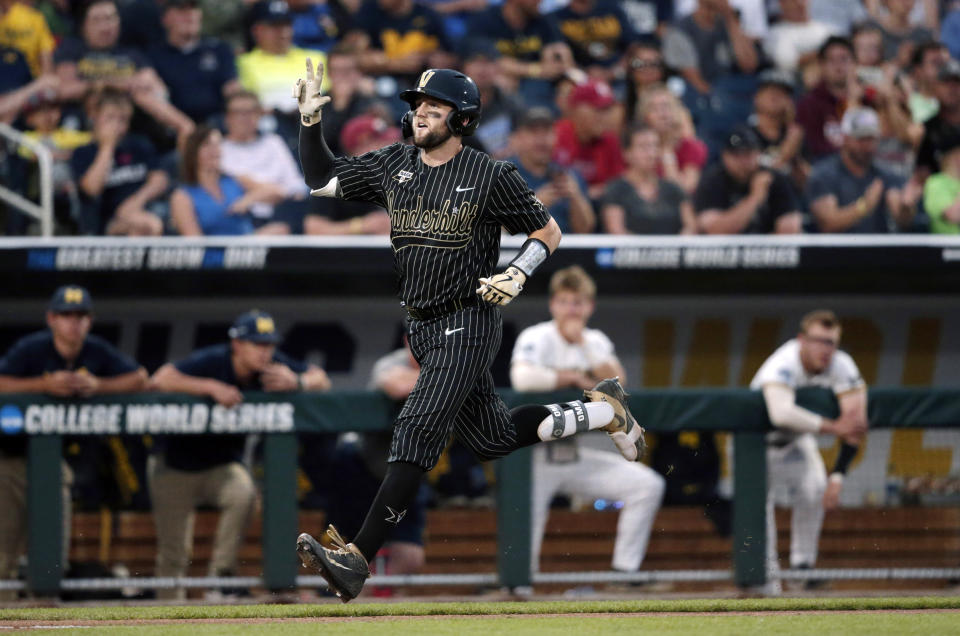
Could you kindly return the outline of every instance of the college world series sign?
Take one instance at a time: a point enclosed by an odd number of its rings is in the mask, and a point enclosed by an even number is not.
[[[385,396],[358,391],[333,394],[244,392],[244,402],[228,409],[207,399],[180,394],[161,393],[97,396],[84,400],[60,399],[37,394],[0,394],[0,435],[185,435],[208,434],[278,434],[300,432],[327,432],[343,430],[343,423],[350,422],[356,430],[380,430],[391,425],[391,403]]]
[[[51,435],[95,435],[232,434],[271,433],[292,432],[295,428],[294,405],[289,402],[242,404],[232,408],[202,403],[193,404],[159,401],[153,403],[121,404],[7,404],[0,407],[0,430],[6,434]]]

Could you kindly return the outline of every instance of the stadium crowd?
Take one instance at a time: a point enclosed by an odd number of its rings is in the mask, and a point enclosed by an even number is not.
[[[485,106],[480,128],[466,142],[516,164],[565,232],[663,234],[960,232],[960,2],[926,0],[150,0],[0,0],[0,118],[53,151],[56,233],[94,235],[386,234],[390,226],[384,210],[308,197],[296,159],[298,112],[289,91],[307,56],[326,63],[326,89],[333,100],[324,111],[324,135],[335,154],[358,154],[401,139],[397,122],[407,106],[395,96],[427,68],[459,67],[477,82]],[[35,158],[27,146],[4,145],[0,184],[35,199],[39,185]],[[17,236],[37,232],[33,219],[7,208],[4,233]]]

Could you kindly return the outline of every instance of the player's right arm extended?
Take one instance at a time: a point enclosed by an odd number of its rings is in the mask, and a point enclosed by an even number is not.
[[[321,117],[321,108],[330,101],[330,97],[321,95],[321,88],[323,76],[323,63],[318,64],[316,74],[314,74],[311,58],[306,58],[306,77],[298,79],[293,89],[293,97],[297,99],[301,117],[301,126],[299,136],[299,151],[302,171],[313,196],[336,196],[337,182],[334,165],[335,158],[325,142],[322,132]]]

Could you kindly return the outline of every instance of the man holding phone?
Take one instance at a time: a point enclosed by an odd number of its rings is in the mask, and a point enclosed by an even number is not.
[[[517,154],[508,159],[517,166],[519,173],[557,222],[563,232],[590,233],[595,226],[596,218],[592,205],[585,195],[586,183],[574,172],[566,170],[551,161],[556,143],[556,135],[553,128],[553,115],[546,107],[534,107],[521,112],[515,119],[510,143]]]

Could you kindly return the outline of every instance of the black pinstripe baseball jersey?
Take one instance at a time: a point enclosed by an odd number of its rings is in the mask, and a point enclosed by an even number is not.
[[[373,202],[387,209],[391,222],[391,241],[395,255],[395,267],[399,277],[399,296],[407,306],[426,310],[451,301],[474,299],[479,277],[491,276],[498,260],[501,225],[511,233],[531,233],[547,225],[550,216],[511,163],[493,160],[485,153],[466,147],[441,166],[428,166],[420,160],[418,147],[398,143],[354,158],[338,157],[335,162],[339,198]]]

